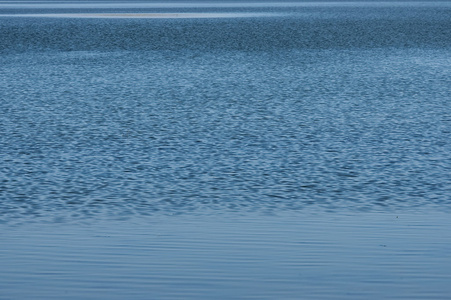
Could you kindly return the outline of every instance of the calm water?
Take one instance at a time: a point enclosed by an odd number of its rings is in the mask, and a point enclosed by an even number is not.
[[[211,299],[301,299],[399,298],[446,299],[451,293],[451,209],[451,4],[447,2],[293,2],[289,3],[189,2],[25,2],[1,1],[0,6],[0,266],[0,299],[60,298]]]

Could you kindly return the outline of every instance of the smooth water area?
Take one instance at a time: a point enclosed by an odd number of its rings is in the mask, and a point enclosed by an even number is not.
[[[318,214],[280,214],[276,216],[229,215],[225,217],[212,215],[202,217],[190,215],[155,217],[124,222],[98,222],[94,224],[61,224],[29,225],[11,228],[2,232],[0,296],[4,299],[309,299],[447,299],[451,290],[449,284],[451,276],[451,234],[448,214],[426,213],[419,214],[374,214],[370,213],[347,215],[334,213]]]
[[[451,6],[449,2],[170,2],[99,2],[1,1],[0,6],[0,294],[0,299],[213,299],[447,299],[451,293],[451,226],[450,215],[451,193]]]

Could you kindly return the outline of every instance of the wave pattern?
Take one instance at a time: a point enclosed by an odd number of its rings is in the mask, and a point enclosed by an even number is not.
[[[2,222],[17,218],[84,218],[94,216],[124,216],[144,214],[174,214],[190,212],[252,211],[273,212],[285,210],[387,210],[434,206],[441,210],[450,205],[451,161],[449,135],[451,131],[449,35],[451,24],[444,16],[449,10],[434,8],[401,9],[349,7],[337,9],[314,7],[281,17],[265,18],[158,20],[112,20],[12,18],[0,23],[1,52],[0,152],[0,213]]]

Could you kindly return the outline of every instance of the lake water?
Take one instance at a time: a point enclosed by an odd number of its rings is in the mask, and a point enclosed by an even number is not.
[[[451,2],[180,2],[0,1],[0,201],[0,299],[447,299],[451,292]]]

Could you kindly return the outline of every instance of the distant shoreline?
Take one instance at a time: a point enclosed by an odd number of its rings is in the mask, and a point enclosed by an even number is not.
[[[156,18],[160,19],[179,18],[229,18],[252,17],[257,17],[272,16],[275,14],[261,13],[50,13],[48,14],[4,14],[0,15],[0,17],[27,17],[60,18]]]

